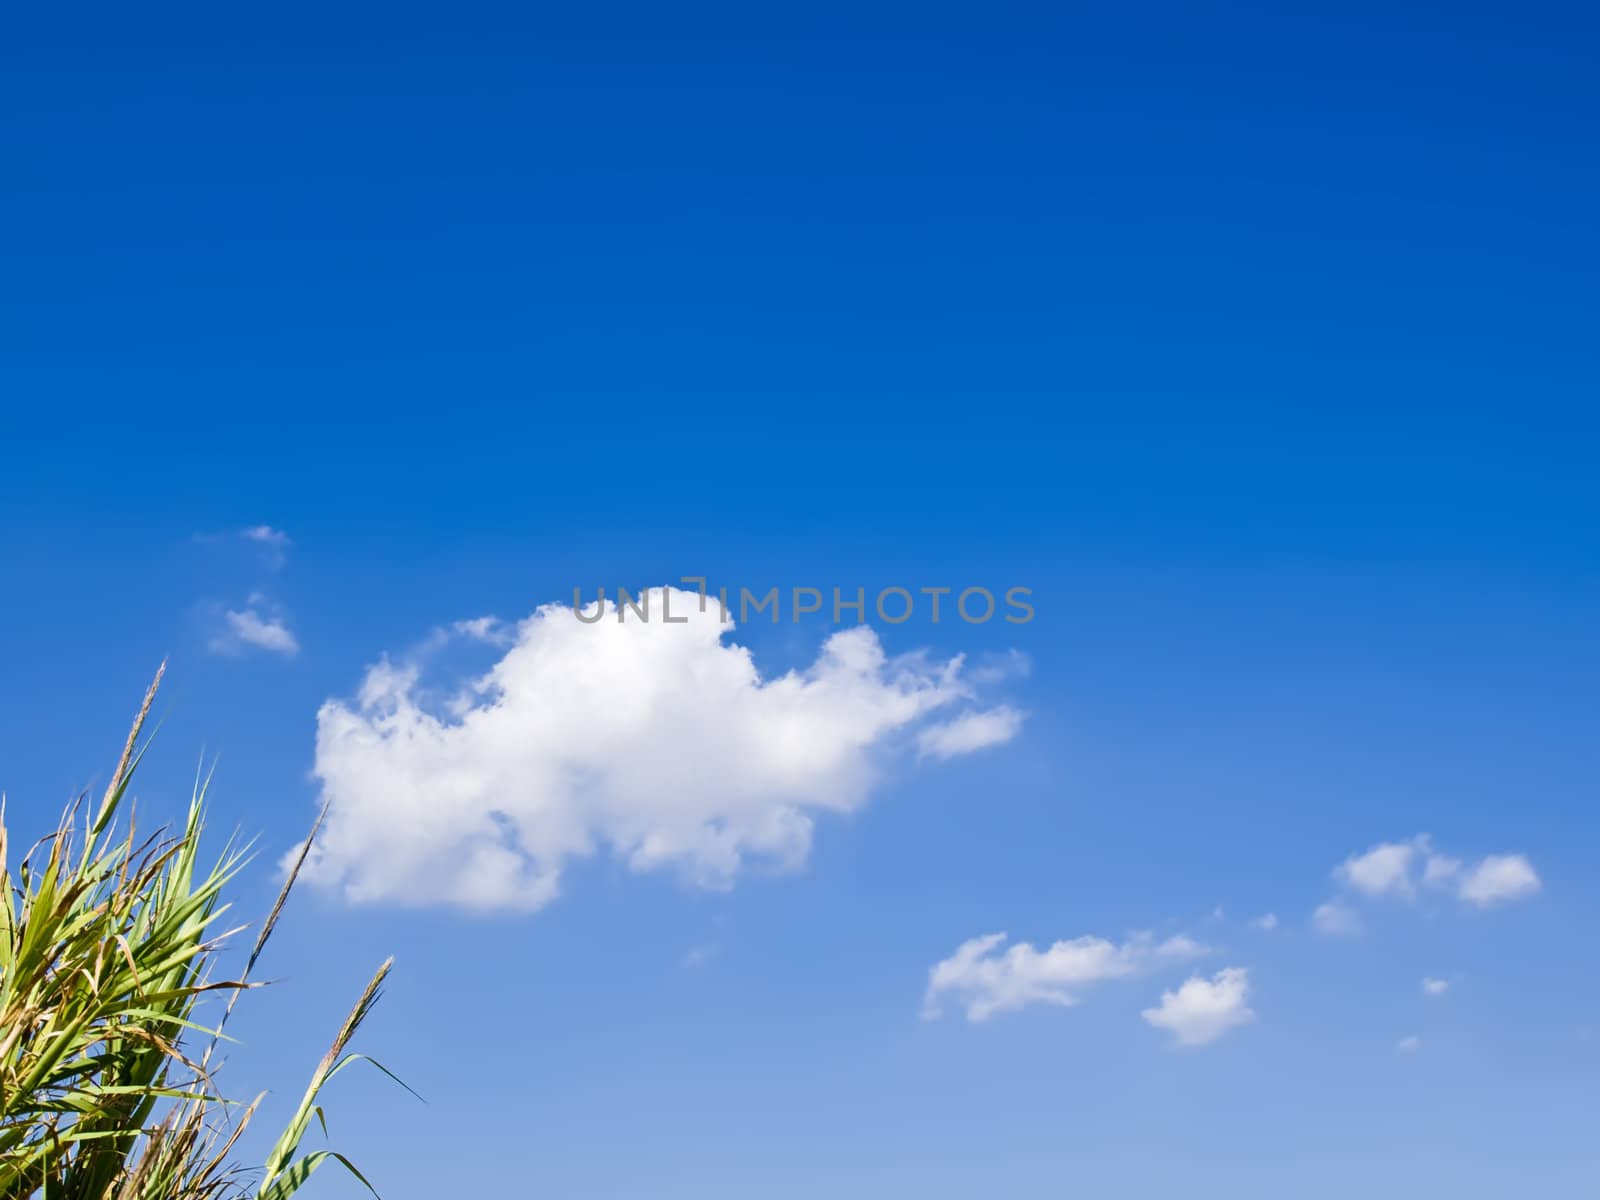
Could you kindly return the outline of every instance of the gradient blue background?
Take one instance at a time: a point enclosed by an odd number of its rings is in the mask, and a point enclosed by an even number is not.
[[[339,6],[63,6],[10,13],[0,61],[5,267],[0,292],[0,781],[17,841],[106,774],[149,671],[171,654],[166,722],[140,792],[175,812],[201,750],[220,752],[216,823],[260,834],[265,856],[240,889],[245,915],[266,909],[274,860],[309,824],[314,713],[378,658],[454,618],[522,615],[572,589],[705,575],[736,586],[1032,586],[1039,618],[1024,628],[914,622],[882,632],[890,649],[1025,650],[1029,725],[1012,746],[900,777],[857,818],[823,824],[807,871],[710,897],[600,861],[573,874],[563,900],[531,919],[351,909],[308,891],[295,900],[267,964],[285,982],[241,1008],[233,1086],[275,1089],[264,1121],[280,1119],[373,963],[395,952],[395,980],[363,1041],[429,1099],[352,1074],[330,1099],[333,1133],[390,1200],[440,1196],[1578,1196],[1600,1184],[1594,808],[1597,558],[1595,19],[1579,5],[825,6]],[[966,938],[1001,929],[1036,940],[1186,928],[1253,970],[1258,1023],[1194,1054],[1174,1054],[1135,1015],[1160,989],[1150,981],[1108,985],[1071,1011],[1033,1009],[980,1026],[916,1020],[926,969]],[[1306,924],[1345,854],[1426,830],[1459,852],[1526,851],[1546,882],[1535,901],[1470,918],[1395,911],[1357,942],[1318,940]],[[267,583],[286,605],[304,649],[295,661],[209,656],[207,610]],[[265,522],[296,539],[283,572],[195,535]],[[765,669],[809,661],[825,625],[750,631]],[[1443,1004],[1422,1000],[1422,974],[1459,980]],[[1265,936],[1240,920],[1271,909],[1285,926]]]

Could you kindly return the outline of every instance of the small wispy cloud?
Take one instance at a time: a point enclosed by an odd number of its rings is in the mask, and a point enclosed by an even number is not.
[[[973,682],[982,685],[995,685],[1015,679],[1025,678],[1031,673],[1032,665],[1030,658],[1020,650],[1012,649],[1000,654],[991,654],[981,657],[970,670],[969,675]]]
[[[300,646],[279,604],[260,591],[250,594],[242,606],[227,606],[211,601],[201,607],[210,614],[214,629],[207,644],[211,653],[234,657],[256,650],[288,658],[298,654]],[[284,567],[293,541],[286,532],[267,523],[219,532],[193,534],[193,541],[207,546],[245,548],[269,571],[276,572]]]
[[[1328,901],[1317,908],[1313,913],[1312,922],[1317,931],[1326,935],[1349,937],[1359,935],[1363,928],[1360,918],[1352,908],[1338,901]]]
[[[720,954],[721,948],[718,943],[712,942],[693,947],[684,954],[680,960],[680,965],[685,969],[694,969],[704,966]]]
[[[1395,1048],[1397,1053],[1405,1055],[1414,1054],[1421,1048],[1422,1040],[1418,1035],[1408,1035],[1399,1039]]]
[[[1257,1016],[1248,1005],[1249,975],[1247,968],[1231,967],[1219,971],[1209,980],[1198,975],[1190,977],[1177,989],[1163,992],[1159,1004],[1142,1012],[1143,1019],[1152,1026],[1169,1032],[1173,1037],[1173,1044],[1180,1047],[1197,1047],[1214,1041],[1230,1030],[1253,1022]]]
[[[1444,994],[1450,987],[1449,981],[1440,978],[1426,977],[1421,982],[1421,988],[1424,994],[1430,996],[1438,996]]]
[[[1258,930],[1271,932],[1279,927],[1279,919],[1275,913],[1269,912],[1255,918],[1250,922],[1251,926]]]
[[[244,529],[239,533],[242,538],[258,546],[261,550],[268,566],[275,570],[281,568],[287,560],[288,551],[292,544],[292,540],[286,532],[265,524],[261,524]]]
[[[243,528],[214,532],[196,532],[190,540],[198,544],[217,547],[242,543],[254,549],[264,564],[271,570],[276,571],[285,565],[293,540],[286,532],[267,524],[261,524]]]
[[[1403,842],[1380,843],[1359,854],[1352,855],[1334,869],[1333,876],[1348,892],[1367,898],[1389,898],[1413,903],[1423,891],[1443,892],[1479,909],[1535,895],[1543,883],[1529,860],[1521,854],[1491,854],[1471,864],[1436,849],[1430,836],[1423,834]]]
[[[250,605],[242,609],[228,609],[223,614],[224,629],[211,640],[210,648],[214,653],[235,656],[254,649],[288,657],[297,655],[301,646],[281,614],[261,611],[262,597],[252,597]]]
[[[1530,896],[1541,890],[1542,882],[1529,861],[1520,854],[1489,855],[1465,874],[1460,883],[1459,896],[1479,908]]]
[[[1368,896],[1394,895],[1409,896],[1413,894],[1412,867],[1420,848],[1416,843],[1385,843],[1374,847],[1363,854],[1352,856],[1334,870],[1335,877],[1356,891]]]
[[[449,628],[450,632],[477,641],[498,646],[509,646],[515,641],[514,628],[497,618],[490,615],[476,618],[456,621]]]
[[[1001,950],[1008,936],[1002,932],[971,939],[931,970],[923,1007],[923,1019],[932,1020],[941,1016],[946,998],[964,1007],[968,1021],[981,1022],[998,1013],[1018,1010],[1033,1004],[1072,1006],[1083,988],[1144,972],[1166,964],[1188,961],[1207,953],[1207,948],[1182,934],[1159,942],[1147,933],[1136,934],[1120,944],[1093,935],[1058,941],[1042,950],[1025,941]]]
[[[990,710],[971,712],[921,731],[918,738],[918,750],[923,757],[944,760],[1010,741],[1020,730],[1025,717],[1023,713],[1007,705],[1002,705]]]

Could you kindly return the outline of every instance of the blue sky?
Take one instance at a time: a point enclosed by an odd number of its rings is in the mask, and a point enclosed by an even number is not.
[[[273,987],[239,1010],[233,1081],[287,1108],[370,967],[392,952],[399,966],[363,1041],[428,1099],[425,1108],[379,1078],[342,1077],[331,1128],[390,1200],[449,1194],[697,1197],[1065,1194],[1266,1197],[1576,1195],[1600,1182],[1592,1135],[1600,1043],[1594,1003],[1596,560],[1594,21],[1575,7],[891,7],[606,9],[344,4],[271,11],[77,9],[16,18],[0,75],[7,266],[0,301],[1,786],[18,837],[105,775],[154,664],[171,656],[163,729],[140,786],[147,806],[176,813],[201,754],[219,755],[214,822],[261,838],[239,905],[259,914],[324,794],[343,830],[272,946]],[[693,575],[734,588],[1029,587],[1032,622],[872,621],[843,645],[883,653],[819,688],[827,618],[624,638],[537,607]],[[935,730],[972,714],[1003,714],[947,759]],[[420,672],[363,710],[359,693],[382,663]],[[498,844],[516,863],[498,887],[482,847]],[[435,632],[492,615],[487,637]]]

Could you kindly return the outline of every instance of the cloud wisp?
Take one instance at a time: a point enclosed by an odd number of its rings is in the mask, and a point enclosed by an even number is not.
[[[209,646],[213,653],[236,656],[255,649],[290,659],[299,653],[300,645],[281,611],[260,594],[251,595],[244,609],[227,609],[222,615],[223,627],[210,641]]]
[[[1011,741],[1020,730],[1025,716],[1006,704],[989,710],[969,712],[944,723],[923,730],[918,737],[919,752],[924,757],[943,760]]]
[[[265,524],[245,528],[240,533],[240,537],[256,546],[259,550],[267,566],[274,570],[279,569],[286,563],[289,549],[293,545],[292,540],[286,532]]]
[[[1490,854],[1472,864],[1438,851],[1429,835],[1423,834],[1403,842],[1380,843],[1361,853],[1352,855],[1334,869],[1333,876],[1348,896],[1415,903],[1424,893],[1447,895],[1472,908],[1483,909],[1530,897],[1540,891],[1543,883],[1528,858],[1516,853]],[[1336,898],[1320,906],[1313,915],[1313,926],[1322,932],[1339,936],[1360,932],[1361,918],[1344,899]]]
[[[938,1019],[948,1001],[964,1008],[967,1021],[981,1022],[998,1013],[1015,1011],[1033,1004],[1073,1006],[1082,991],[1097,984],[1142,973],[1169,964],[1188,961],[1207,953],[1207,948],[1186,937],[1178,936],[1158,942],[1148,934],[1138,934],[1119,944],[1094,935],[1058,941],[1041,951],[1026,941],[1001,949],[1008,937],[1002,932],[970,939],[931,970],[922,1010],[924,1019]]]
[[[1250,989],[1248,968],[1227,967],[1208,979],[1197,975],[1189,978],[1175,990],[1164,991],[1158,1005],[1144,1010],[1141,1014],[1146,1022],[1171,1034],[1175,1046],[1187,1048],[1197,1047],[1215,1041],[1228,1031],[1253,1022],[1257,1016],[1247,1003]]]
[[[419,663],[383,661],[369,670],[353,700],[329,700],[320,709],[314,771],[331,811],[306,870],[307,881],[336,889],[350,901],[533,911],[557,896],[567,864],[606,851],[638,872],[672,869],[703,888],[726,888],[753,863],[783,870],[806,861],[818,815],[849,812],[863,805],[890,769],[914,760],[924,737],[951,756],[1009,739],[1020,724],[975,735],[963,711],[980,698],[959,657],[940,663],[920,654],[891,659],[867,626],[834,633],[808,668],[765,679],[714,608],[701,612],[696,594],[672,590],[672,608],[685,622],[577,621],[571,608],[552,603],[511,627],[485,621],[462,623],[431,642],[466,636],[503,653],[487,670],[443,697],[423,685]]]
[[[1479,907],[1486,907],[1531,896],[1541,890],[1542,882],[1531,864],[1524,856],[1515,854],[1503,854],[1487,856],[1462,876],[1457,892],[1463,900]]]
[[[258,590],[252,593],[241,607],[228,607],[212,602],[203,606],[213,627],[207,646],[212,653],[236,658],[252,651],[261,651],[287,658],[295,657],[300,651],[299,641],[290,628],[281,605]],[[272,573],[285,567],[293,541],[286,532],[266,524],[219,533],[196,533],[191,540],[214,548],[244,545]]]
[[[1317,907],[1312,916],[1313,927],[1319,932],[1331,936],[1355,936],[1361,933],[1364,928],[1359,915],[1348,905],[1336,900],[1331,900]]]

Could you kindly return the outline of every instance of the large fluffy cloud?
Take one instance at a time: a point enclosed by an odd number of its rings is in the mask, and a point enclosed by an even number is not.
[[[1068,1006],[1074,1004],[1080,991],[1097,983],[1128,976],[1163,964],[1188,960],[1206,953],[1206,949],[1184,935],[1157,942],[1148,935],[1138,935],[1120,944],[1093,935],[1058,941],[1041,951],[1025,941],[1002,950],[1007,934],[997,933],[971,939],[931,970],[923,1008],[925,1019],[938,1018],[947,999],[964,1006],[968,1020],[978,1023],[997,1013],[1016,1010],[1035,1003]]]
[[[668,624],[659,590],[652,593],[653,620],[579,622],[570,608],[549,604],[508,630],[486,622],[462,623],[453,633],[497,646],[504,653],[485,673],[440,699],[422,685],[419,665],[384,662],[370,669],[354,701],[330,700],[319,711],[315,768],[330,815],[307,867],[308,880],[338,889],[351,900],[533,910],[553,899],[570,860],[609,849],[638,871],[674,867],[705,887],[727,886],[750,860],[790,867],[806,859],[816,814],[848,811],[863,803],[891,756],[914,757],[919,738],[949,754],[1005,740],[1017,726],[973,737],[968,705],[977,698],[959,658],[939,663],[922,656],[888,658],[872,630],[860,626],[833,633],[810,668],[764,680],[713,604],[702,613],[697,594],[673,590]]]

